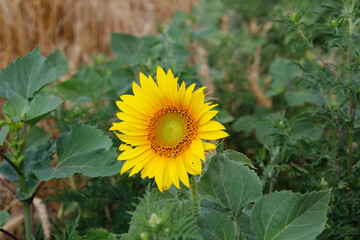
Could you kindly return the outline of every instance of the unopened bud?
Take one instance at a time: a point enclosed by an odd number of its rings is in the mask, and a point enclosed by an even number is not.
[[[143,240],[148,240],[149,238],[149,234],[146,232],[142,232],[140,235],[140,239]]]
[[[335,28],[336,27],[338,27],[338,22],[334,20],[331,21],[331,26]]]
[[[151,227],[155,227],[157,225],[161,223],[161,218],[160,218],[154,213],[152,213],[148,222]]]
[[[299,21],[297,13],[293,13],[293,14],[290,19],[294,24],[298,24],[298,19]]]

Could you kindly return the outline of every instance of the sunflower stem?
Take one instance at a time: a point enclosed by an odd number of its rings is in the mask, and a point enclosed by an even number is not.
[[[197,186],[197,182],[194,175],[191,175],[190,180],[190,189],[192,201],[195,207],[195,213],[199,213],[200,211],[200,206],[198,196]]]

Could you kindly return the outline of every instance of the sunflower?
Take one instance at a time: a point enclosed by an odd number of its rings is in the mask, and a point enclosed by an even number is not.
[[[194,175],[200,175],[202,169],[201,160],[205,162],[205,151],[215,149],[215,145],[204,140],[217,140],[228,136],[223,125],[211,119],[217,114],[217,110],[212,110],[216,105],[204,101],[204,86],[194,91],[195,83],[187,88],[184,81],[179,85],[171,70],[166,74],[162,68],[158,67],[156,75],[157,83],[151,78],[140,73],[140,86],[133,81],[133,95],[124,95],[120,96],[121,101],[115,102],[121,111],[116,114],[122,122],[116,123],[110,128],[124,144],[120,145],[119,149],[121,153],[117,160],[126,160],[121,170],[121,174],[131,169],[130,176],[141,171],[141,177],[155,178],[156,183],[160,191],[167,190],[173,184],[180,189],[179,180],[189,188],[188,173]]]

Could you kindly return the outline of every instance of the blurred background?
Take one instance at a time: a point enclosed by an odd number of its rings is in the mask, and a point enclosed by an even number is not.
[[[165,1],[157,0],[62,0],[0,0],[0,68],[4,67],[17,57],[22,57],[40,43],[42,54],[47,55],[58,48],[68,58],[70,70],[82,63],[90,63],[92,55],[102,53],[110,57],[110,32],[121,32],[141,36],[157,33],[161,24],[169,22],[176,10],[183,10],[189,13],[198,0],[171,0]]]

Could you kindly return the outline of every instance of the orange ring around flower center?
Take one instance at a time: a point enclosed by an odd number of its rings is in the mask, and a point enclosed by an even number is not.
[[[151,145],[151,149],[157,154],[163,157],[171,158],[175,158],[189,148],[192,142],[197,135],[198,129],[198,123],[194,121],[192,117],[187,110],[181,107],[177,107],[170,105],[164,108],[163,108],[157,112],[151,120],[147,128],[149,132],[148,139]]]

